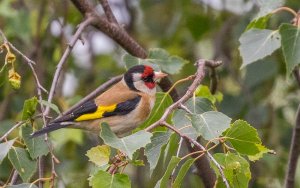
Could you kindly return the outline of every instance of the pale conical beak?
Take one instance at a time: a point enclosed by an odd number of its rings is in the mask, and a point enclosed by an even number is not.
[[[165,77],[169,75],[168,74],[161,72],[155,72],[154,81],[155,79],[155,81]]]

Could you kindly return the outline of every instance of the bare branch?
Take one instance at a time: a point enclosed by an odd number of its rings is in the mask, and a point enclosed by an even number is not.
[[[0,138],[0,142],[1,142],[14,130],[26,122],[22,121],[21,121],[16,124],[10,129]]]
[[[300,105],[299,103],[297,114],[295,126],[293,130],[293,132],[290,150],[289,154],[289,158],[288,167],[285,179],[285,187],[288,188],[294,188],[295,186],[295,177],[298,160],[298,158],[300,154],[300,112]]]
[[[118,23],[113,13],[107,0],[99,0],[99,1],[103,8],[106,16],[109,22],[113,23],[118,24]]]
[[[91,16],[88,16],[79,26],[76,32],[72,38],[71,41],[68,46],[60,60],[57,66],[56,70],[52,83],[48,98],[48,102],[51,103],[53,98],[54,94],[58,81],[62,68],[72,50],[77,41],[81,35],[84,29],[89,25],[95,21],[95,18]],[[51,107],[47,106],[45,111],[45,115],[48,115],[49,113],[50,108]]]
[[[17,181],[19,175],[17,171],[18,170],[14,170],[10,183],[10,185],[14,185]]]
[[[115,41],[120,45],[129,53],[135,56],[142,58],[146,58],[147,56],[147,52],[131,37],[128,34],[122,27],[120,27],[116,24],[112,24],[105,18],[98,15],[97,13],[89,3],[88,1],[82,0],[71,0],[78,10],[84,15],[89,14],[93,15],[96,19],[97,21],[92,25],[94,26],[101,31],[107,35]]]
[[[205,147],[201,145],[201,144],[189,137],[183,134],[178,130],[174,127],[170,125],[166,122],[167,117],[177,108],[182,107],[183,104],[190,98],[191,98],[194,92],[203,79],[205,75],[205,66],[213,67],[218,66],[222,63],[218,61],[214,62],[215,61],[199,60],[198,60],[197,65],[197,71],[195,75],[196,76],[193,82],[186,92],[184,96],[167,108],[161,118],[157,121],[145,129],[146,131],[150,131],[158,126],[162,125],[172,130],[185,139],[189,142],[195,145],[199,150],[204,151],[205,151]],[[220,165],[213,157],[209,152],[205,152],[210,160],[216,165],[227,188],[230,187],[228,182],[225,177],[223,170]]]

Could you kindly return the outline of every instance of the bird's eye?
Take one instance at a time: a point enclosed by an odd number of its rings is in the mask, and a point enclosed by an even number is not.
[[[148,77],[144,77],[141,79],[145,82],[153,82],[153,76],[146,76]]]

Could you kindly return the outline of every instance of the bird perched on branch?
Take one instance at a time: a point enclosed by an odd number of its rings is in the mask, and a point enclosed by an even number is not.
[[[122,80],[114,85],[109,89],[94,99],[89,101],[88,101],[76,109],[67,114],[52,121],[44,128],[33,133],[30,137],[36,137],[53,131],[58,129],[67,127],[74,128],[78,128],[93,131],[98,133],[100,130],[100,124],[104,122],[108,123],[113,131],[118,135],[121,135],[135,128],[146,120],[150,113],[155,103],[156,83],[157,80],[168,75],[161,72],[155,72],[150,66],[142,65],[138,65],[129,69],[124,75]]]

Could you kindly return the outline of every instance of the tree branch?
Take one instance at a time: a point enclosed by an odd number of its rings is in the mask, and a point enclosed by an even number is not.
[[[99,1],[103,8],[106,16],[109,22],[113,23],[118,24],[118,23],[113,13],[107,0],[99,0]]]
[[[174,131],[175,132],[190,143],[194,145],[197,149],[201,151],[205,151],[205,147],[196,141],[180,132],[174,127],[170,125],[166,122],[168,116],[177,108],[181,107],[188,99],[192,97],[194,92],[203,79],[205,75],[205,66],[212,67],[216,68],[215,67],[219,66],[222,62],[216,61],[198,60],[197,65],[197,71],[195,75],[196,76],[193,82],[186,92],[184,96],[167,108],[161,118],[145,129],[146,131],[150,131],[155,128],[161,125],[162,125]],[[209,152],[206,152],[206,153],[208,157],[217,167],[220,173],[224,183],[226,187],[230,187],[228,182],[225,177],[223,170],[220,165],[213,157]]]
[[[77,9],[84,15],[89,14],[93,15],[96,19],[97,21],[92,25],[94,26],[101,31],[107,35],[111,38],[121,46],[129,53],[137,57],[144,58],[148,57],[147,56],[147,52],[131,37],[128,34],[123,28],[118,26],[117,24],[111,24],[108,20],[103,17],[99,16],[97,13],[88,2],[89,1],[81,0],[71,0]]]
[[[299,103],[297,114],[295,126],[293,130],[291,145],[289,154],[289,158],[288,167],[285,179],[285,187],[288,188],[294,188],[295,186],[295,175],[297,166],[298,158],[300,154],[300,105]]]

